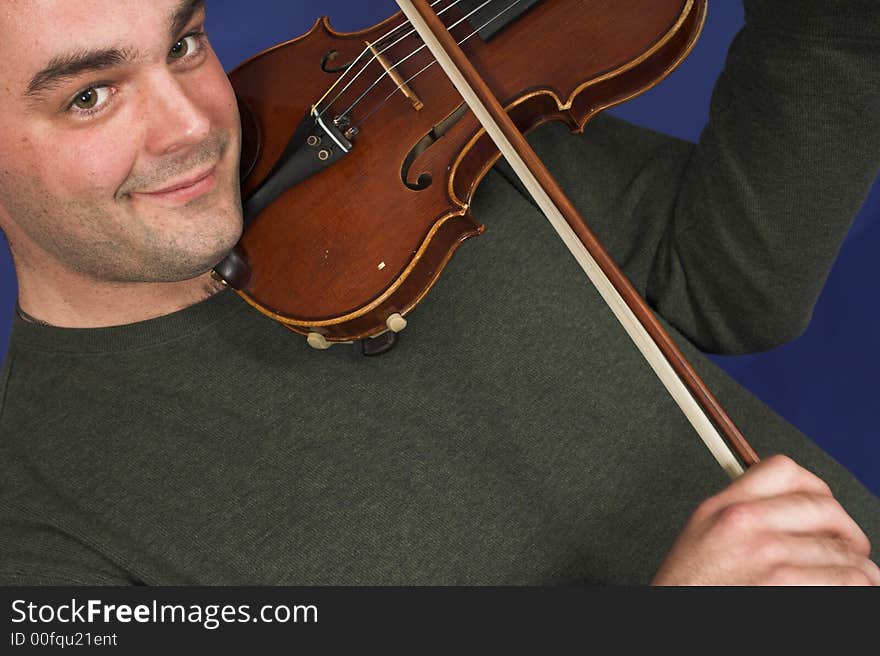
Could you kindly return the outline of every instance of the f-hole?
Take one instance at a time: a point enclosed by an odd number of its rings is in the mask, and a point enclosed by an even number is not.
[[[404,185],[414,191],[421,191],[427,189],[432,184],[433,180],[430,173],[424,172],[419,175],[415,182],[410,181],[411,168],[416,159],[438,140],[461,119],[468,110],[467,105],[463,103],[444,119],[433,127],[431,131],[419,140],[412,148],[405,158],[401,168],[401,178]]]
[[[349,68],[353,62],[353,61],[337,66],[330,66],[337,58],[340,53],[336,50],[330,50],[323,56],[321,64],[321,68],[325,73],[334,74],[342,72]]]

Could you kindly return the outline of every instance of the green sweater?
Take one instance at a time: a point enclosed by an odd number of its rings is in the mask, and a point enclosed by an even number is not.
[[[0,583],[288,584],[473,584],[646,583],[696,505],[728,481],[542,217],[508,181],[501,165],[483,181],[473,211],[489,230],[461,247],[435,288],[414,312],[397,348],[378,358],[365,358],[351,345],[319,352],[227,291],[170,316],[122,327],[82,330],[51,328],[16,319],[0,388]],[[596,119],[579,138],[554,125],[540,129],[531,139],[610,251],[664,319],[681,346],[760,454],[784,452],[825,479],[875,544],[880,543],[880,502],[835,462],[702,356],[698,349],[730,353],[764,349],[791,339],[803,329],[846,229],[877,172],[880,161],[880,33],[874,2],[747,2],[748,27],[736,40],[713,98],[711,121],[697,146],[605,117]]]

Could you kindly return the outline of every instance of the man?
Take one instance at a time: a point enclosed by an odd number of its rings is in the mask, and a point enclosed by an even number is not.
[[[770,457],[729,485],[610,316],[524,198],[496,172],[485,179],[474,210],[491,232],[460,252],[414,316],[407,336],[392,352],[370,361],[343,347],[319,354],[215,284],[208,272],[236,241],[242,228],[237,188],[238,124],[233,94],[203,33],[204,7],[194,0],[47,0],[9,3],[3,10],[0,68],[9,101],[0,108],[0,224],[10,243],[19,279],[19,310],[4,371],[0,578],[7,583],[281,584],[650,582],[661,584],[880,584],[868,538],[880,537],[878,501],[821,452],[702,358],[693,344],[719,352],[766,348],[799,332],[848,223],[877,170],[880,123],[862,109],[877,102],[877,84],[864,79],[878,64],[873,8],[857,0],[831,11],[821,2],[747,2],[749,27],[735,45],[718,91],[711,124],[699,148],[605,118],[594,121],[584,139],[563,139],[558,128],[543,129],[533,139],[636,284],[664,316],[682,346],[762,455],[783,452],[797,458]]]

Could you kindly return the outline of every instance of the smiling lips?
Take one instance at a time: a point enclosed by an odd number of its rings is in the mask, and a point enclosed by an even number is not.
[[[208,193],[213,189],[216,181],[215,166],[209,170],[188,179],[171,185],[165,188],[152,192],[134,192],[130,195],[178,204],[184,204]]]

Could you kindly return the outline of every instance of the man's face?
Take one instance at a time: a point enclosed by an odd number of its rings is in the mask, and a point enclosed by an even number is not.
[[[0,106],[0,227],[16,226],[34,244],[27,249],[60,262],[65,268],[104,281],[168,281],[189,279],[210,269],[236,243],[242,226],[238,185],[239,127],[235,98],[222,68],[203,34],[204,8],[195,0],[4,0],[0,8],[0,84],[5,100]]]

